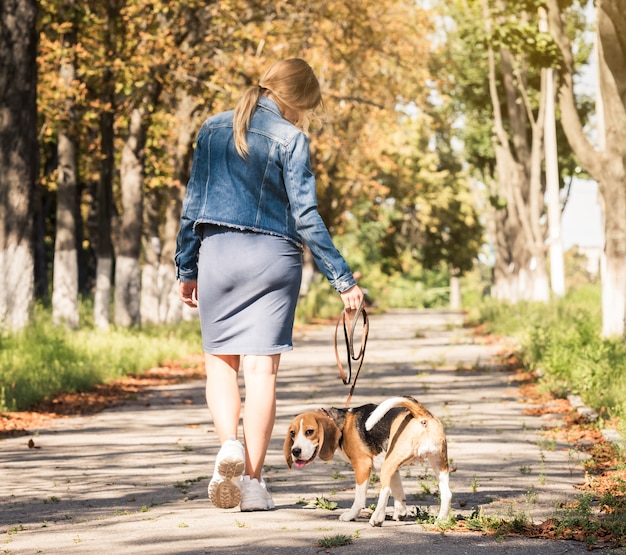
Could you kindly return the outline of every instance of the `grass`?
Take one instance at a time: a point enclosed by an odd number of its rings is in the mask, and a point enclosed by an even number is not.
[[[341,534],[336,535],[324,537],[317,541],[317,546],[323,548],[331,548],[344,546],[352,543],[352,537],[347,535]]]
[[[0,411],[25,410],[61,392],[74,392],[85,391],[97,384],[106,382],[132,374],[139,374],[168,360],[175,360],[189,354],[201,351],[200,331],[198,322],[183,322],[170,326],[151,326],[140,329],[115,329],[105,332],[89,327],[72,332],[53,325],[47,312],[38,310],[33,324],[18,333],[0,335]]]
[[[601,338],[601,301],[599,287],[591,285],[582,287],[549,304],[522,302],[513,305],[486,299],[480,306],[478,320],[489,332],[514,338],[519,345],[519,354],[525,367],[540,373],[540,386],[557,398],[565,398],[569,393],[579,395],[586,405],[594,409],[603,420],[617,422],[621,433],[626,435],[626,345],[622,338]]]
[[[466,518],[460,515],[453,517],[454,525],[452,531],[462,529],[492,535],[499,539],[511,536],[544,537],[544,538],[581,541],[590,546],[601,544],[605,547],[626,547],[626,523],[623,510],[614,509],[625,503],[622,497],[617,504],[613,498],[606,502],[613,507],[612,511],[601,514],[597,509],[597,501],[595,495],[586,493],[578,496],[573,502],[556,508],[552,517],[541,523],[534,523],[526,513],[511,511],[505,516],[487,514],[482,508],[476,509]]]

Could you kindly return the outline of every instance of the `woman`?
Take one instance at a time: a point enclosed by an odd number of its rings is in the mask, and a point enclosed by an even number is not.
[[[306,113],[321,104],[320,86],[310,66],[301,59],[286,59],[271,65],[255,87],[248,88],[233,110],[213,116],[204,123],[198,135],[192,170],[183,206],[175,258],[182,302],[199,309],[207,376],[206,398],[221,445],[209,489],[210,500],[219,508],[239,507],[242,511],[273,509],[274,503],[260,475],[274,424],[276,408],[275,389],[281,353],[292,350],[292,330],[301,277],[303,245],[308,245],[318,267],[340,295],[347,310],[357,310],[363,295],[345,261],[337,251],[317,210],[315,180],[311,169],[308,140],[301,128],[306,122]],[[243,417],[244,446],[237,440],[241,403],[237,375],[242,364],[246,396]]]

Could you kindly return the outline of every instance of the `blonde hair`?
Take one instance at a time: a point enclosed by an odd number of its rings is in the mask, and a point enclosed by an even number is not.
[[[245,158],[249,153],[246,135],[253,114],[260,96],[265,94],[277,102],[281,111],[288,109],[298,114],[297,124],[301,123],[306,111],[314,109],[321,104],[322,99],[319,83],[311,67],[303,59],[293,58],[279,61],[273,64],[261,77],[257,86],[250,87],[242,96],[235,106],[233,126],[235,143],[238,153]]]

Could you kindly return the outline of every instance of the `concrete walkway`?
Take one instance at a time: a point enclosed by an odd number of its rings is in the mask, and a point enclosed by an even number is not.
[[[582,543],[523,538],[498,539],[475,533],[443,533],[427,529],[413,521],[386,521],[381,528],[371,528],[364,513],[358,522],[339,522],[338,515],[351,505],[354,494],[352,469],[339,458],[327,463],[318,462],[303,470],[287,470],[281,447],[291,417],[308,408],[344,405],[349,389],[340,381],[334,358],[331,325],[297,332],[294,351],[284,355],[279,378],[277,421],[266,463],[265,476],[277,506],[275,511],[254,513],[215,509],[205,494],[218,444],[204,400],[204,383],[200,381],[154,389],[122,407],[91,416],[55,420],[32,435],[0,441],[0,554],[56,553],[99,554],[314,554],[327,552],[317,542],[343,534],[353,539],[351,544],[329,550],[340,555],[430,553],[446,555],[477,554],[587,554]],[[540,429],[559,422],[527,415],[512,374],[496,363],[503,345],[481,344],[463,327],[460,313],[399,311],[372,317],[366,358],[351,405],[378,402],[391,395],[413,394],[445,423],[450,456],[455,471],[451,476],[454,514],[467,516],[476,511],[501,517],[527,515],[539,522],[554,514],[556,502],[571,499],[576,495],[575,485],[583,482],[582,455],[567,445],[544,437]],[[402,475],[409,505],[436,515],[438,504],[435,482],[427,466],[414,466]],[[337,503],[337,510],[322,508],[318,499]],[[374,502],[376,485],[370,487],[370,502]]]

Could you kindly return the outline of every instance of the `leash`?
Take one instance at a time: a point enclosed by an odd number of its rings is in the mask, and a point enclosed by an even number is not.
[[[364,297],[352,318],[344,308],[340,314],[336,324],[334,338],[334,346],[336,359],[342,381],[346,385],[352,384],[345,406],[346,408],[349,406],[355,387],[359,372],[363,364],[367,339],[369,331],[369,322],[367,314],[364,307]],[[339,355],[338,342],[338,334],[340,323],[343,328],[345,342],[346,346],[348,366],[348,375],[347,378]],[[354,345],[354,336],[357,323],[362,318],[363,322],[363,327],[361,339],[361,344],[358,352],[355,356]],[[352,361],[359,363],[354,376],[354,380],[352,380]]]

